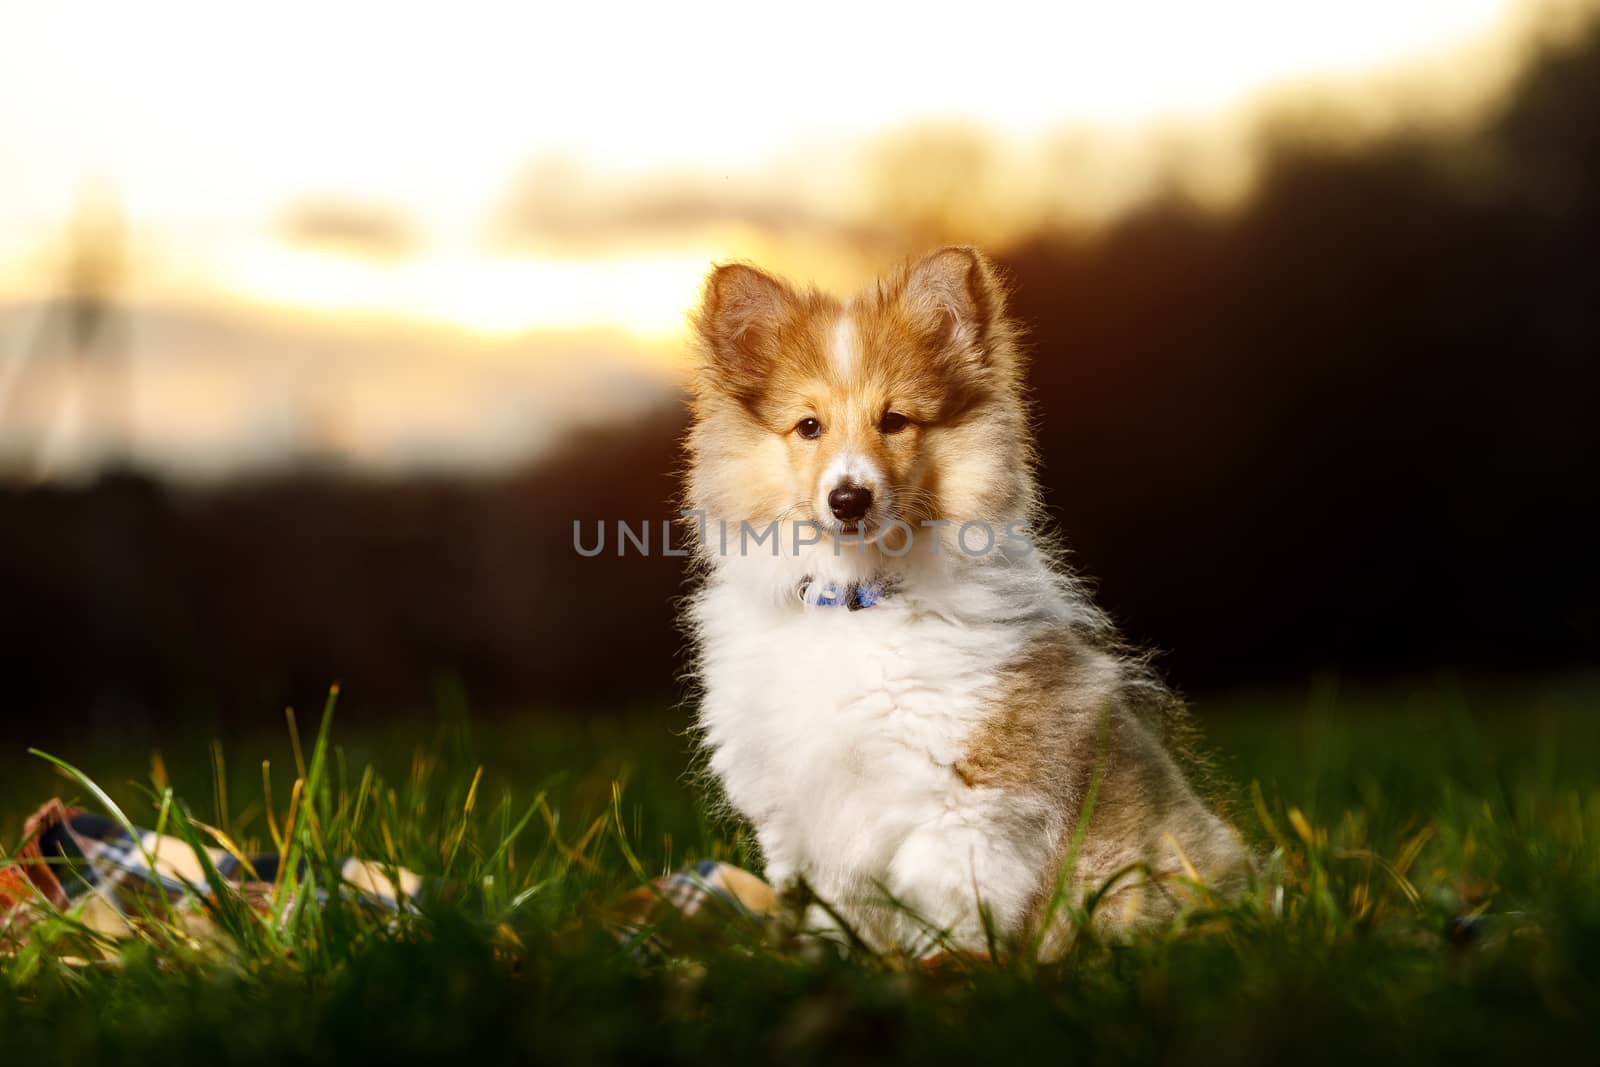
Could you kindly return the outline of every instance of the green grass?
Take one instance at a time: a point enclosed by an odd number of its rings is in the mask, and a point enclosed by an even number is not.
[[[1084,1062],[1278,1062],[1382,1059],[1495,1060],[1591,1048],[1600,1028],[1600,681],[1568,679],[1532,685],[1441,683],[1344,693],[1326,683],[1303,695],[1246,695],[1200,703],[1201,724],[1217,757],[1216,788],[1242,830],[1271,857],[1258,894],[1187,929],[1126,946],[1081,941],[1061,963],[958,961],[931,973],[899,959],[819,954],[765,941],[742,927],[664,957],[644,957],[610,935],[591,917],[641,879],[705,855],[753,864],[742,828],[709,820],[684,773],[691,763],[680,715],[657,709],[592,720],[473,721],[458,712],[423,722],[334,729],[318,741],[312,714],[298,757],[285,729],[208,745],[204,735],[99,737],[48,747],[98,786],[16,751],[0,755],[0,843],[15,846],[23,816],[52,794],[100,806],[95,787],[135,822],[183,833],[185,811],[251,849],[271,849],[277,835],[325,882],[324,858],[352,852],[453,879],[473,892],[420,901],[421,914],[395,921],[345,906],[283,908],[266,920],[223,899],[211,906],[225,949],[196,949],[158,937],[123,943],[112,966],[66,966],[55,954],[84,942],[66,921],[45,928],[22,953],[0,962],[0,1050],[15,1064],[201,1057],[214,1062],[581,1059],[585,1062],[742,1058],[842,1063],[884,1058],[970,1062],[1004,1056]],[[270,760],[273,820],[264,802],[262,760]],[[289,822],[294,779],[305,780]]]

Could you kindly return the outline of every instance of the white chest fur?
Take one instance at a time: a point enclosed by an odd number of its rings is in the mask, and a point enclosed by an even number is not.
[[[774,882],[802,876],[830,901],[840,905],[881,888],[916,890],[933,874],[915,871],[914,852],[930,851],[929,863],[953,863],[963,835],[994,833],[993,796],[977,796],[953,772],[972,731],[991,707],[1000,668],[1015,657],[1032,629],[1014,619],[987,621],[953,617],[914,596],[893,597],[868,610],[763,602],[743,589],[713,580],[695,602],[704,690],[700,719],[712,766],[733,805],[754,823]],[[932,877],[970,895],[973,871],[970,863],[957,861]],[[1020,902],[1032,888],[1033,869],[1016,873],[1017,885],[992,885],[995,894]],[[931,850],[915,844],[921,838],[937,843]]]

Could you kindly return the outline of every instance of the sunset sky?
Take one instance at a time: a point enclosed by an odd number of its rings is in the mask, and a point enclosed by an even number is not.
[[[1221,205],[1248,186],[1250,118],[1295,93],[1334,97],[1351,129],[1417,116],[1455,122],[1493,96],[1535,18],[1578,6],[1506,0],[1061,4],[1049,15],[1037,3],[580,6],[448,4],[423,17],[407,5],[282,3],[240,14],[215,3],[0,3],[0,462],[29,442],[91,438],[100,416],[48,363],[35,301],[60,291],[71,220],[94,204],[121,233],[118,299],[143,324],[125,337],[141,446],[156,463],[206,473],[295,451],[290,439],[391,468],[431,455],[474,465],[528,453],[544,439],[526,426],[629,411],[668,392],[686,310],[709,261],[741,254],[841,286],[908,252],[902,209],[953,142],[982,144],[985,187],[955,198],[954,231],[992,246],[1046,225],[1094,225],[1174,176]],[[518,388],[542,394],[521,404],[504,400]]]

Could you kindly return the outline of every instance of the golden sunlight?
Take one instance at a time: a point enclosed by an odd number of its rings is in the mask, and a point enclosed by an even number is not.
[[[684,318],[683,280],[697,277],[719,252],[711,247],[670,254],[641,254],[588,260],[475,255],[468,251],[439,251],[413,260],[391,263],[331,255],[261,240],[224,264],[225,283],[233,293],[265,306],[363,318],[403,315],[466,328],[490,336],[512,335],[532,328],[569,330],[601,325],[620,328],[639,339],[652,340],[680,335]]]
[[[548,434],[664,396],[680,366],[686,317],[710,262],[743,256],[832,288],[851,287],[924,244],[969,240],[1000,252],[1039,235],[1089,232],[1162,195],[1225,211],[1249,194],[1263,127],[1288,120],[1297,134],[1361,140],[1408,124],[1450,128],[1488,112],[1531,44],[1596,6],[1591,0],[1351,0],[1036,5],[1032,3],[760,6],[719,2],[628,10],[465,2],[432,13],[372,0],[332,5],[295,1],[247,14],[194,0],[142,5],[24,5],[0,17],[0,208],[0,456],[46,454],[39,441],[78,442],[77,459],[16,461],[52,476],[95,468],[93,440],[131,418],[152,463],[206,471],[310,452],[402,462],[465,447],[473,463],[514,462],[532,447],[509,393],[558,389],[591,366],[581,403],[540,412]],[[95,414],[94,378],[126,379],[121,416]],[[73,340],[86,295],[98,309],[95,328]]]
[[[591,248],[497,247],[487,224],[525,160],[554,155],[574,160],[615,185],[647,186],[658,173],[695,174],[708,204],[733,174],[780,207],[818,183],[835,227],[862,229],[859,166],[839,166],[842,157],[870,157],[874,137],[928,121],[966,123],[999,140],[1037,141],[1072,125],[1111,131],[1222,113],[1277,85],[1371,72],[1480,37],[1507,18],[1505,0],[1381,2],[1062,5],[1047,13],[1032,4],[761,7],[710,3],[687,10],[638,8],[621,19],[594,9],[465,4],[429,16],[383,4],[288,5],[247,17],[196,1],[130,6],[33,5],[7,15],[13,50],[0,74],[0,136],[9,156],[0,215],[0,297],[22,295],[30,259],[71,210],[72,191],[85,175],[101,175],[124,196],[136,247],[161,251],[163,289],[291,307],[420,318],[498,333],[537,327],[609,324],[653,338],[676,331],[707,259],[752,251],[751,233],[687,221],[663,250],[642,217],[613,233],[597,215]],[[417,239],[401,257],[291,243],[276,222],[300,198],[327,194],[391,204]]]

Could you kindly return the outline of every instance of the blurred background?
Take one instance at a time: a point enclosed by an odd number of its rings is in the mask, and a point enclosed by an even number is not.
[[[675,699],[681,559],[575,555],[572,521],[659,521],[673,514],[689,311],[710,262],[740,256],[841,291],[942,242],[978,243],[1008,269],[1031,337],[1047,498],[1082,568],[1125,629],[1186,692],[1447,671],[1524,677],[1591,669],[1600,650],[1594,497],[1600,460],[1600,5],[1584,0],[1222,1],[1203,4],[868,6],[673,5],[640,11],[455,4],[429,17],[392,4],[282,4],[244,14],[203,3],[0,5],[0,737],[23,739],[66,722],[107,729],[189,721],[276,722],[285,703],[311,704],[337,678],[351,715],[390,716],[443,704],[580,713]]]

